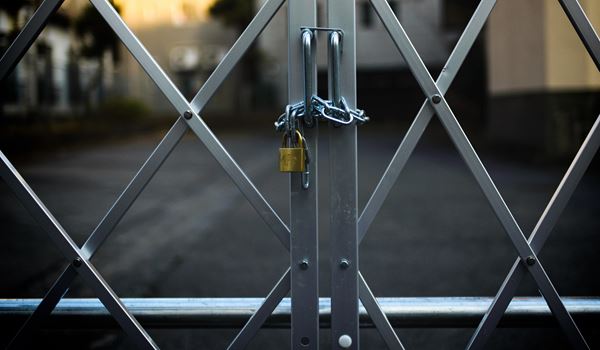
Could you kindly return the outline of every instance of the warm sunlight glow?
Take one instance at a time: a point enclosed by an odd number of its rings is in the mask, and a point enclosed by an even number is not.
[[[115,0],[115,2],[122,10],[122,14],[127,23],[134,27],[143,27],[167,24],[180,26],[206,20],[208,17],[208,9],[215,0],[171,0],[167,1],[161,0]]]

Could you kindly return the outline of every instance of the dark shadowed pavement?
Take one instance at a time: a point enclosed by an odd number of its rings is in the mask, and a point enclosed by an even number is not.
[[[184,139],[92,261],[120,297],[264,297],[290,263],[285,250],[200,142],[190,135]],[[493,296],[515,259],[515,251],[460,157],[446,138],[427,134],[388,198],[361,247],[360,267],[376,296]],[[75,151],[66,151],[40,160],[15,165],[79,245],[83,242],[157,143],[157,136]],[[600,295],[599,267],[600,181],[597,169],[586,174],[540,256],[560,295],[574,296]],[[4,183],[0,181],[0,221],[3,226],[0,249],[0,298],[41,297],[66,264],[48,237],[35,224]],[[530,232],[569,163],[516,162],[505,155],[482,152],[481,157],[527,236]],[[278,136],[273,133],[247,134],[229,132],[218,135],[284,220],[288,218],[287,177],[277,172]],[[403,130],[360,131],[359,135],[360,206],[364,205],[400,141]],[[36,335],[37,345],[65,349],[128,349],[133,347],[119,330],[75,332],[48,331]],[[559,329],[498,329],[489,345],[490,349],[556,349],[569,348]],[[163,349],[224,349],[237,330],[149,330]],[[399,329],[399,335],[409,349],[463,349],[473,329]],[[329,294],[328,192],[327,137],[322,137],[320,196],[321,200],[320,285],[322,297]],[[263,330],[253,342],[251,349],[289,349],[289,330]],[[361,342],[366,350],[386,348],[375,330],[362,330]],[[93,297],[92,291],[77,280],[68,297]],[[599,329],[582,329],[592,347],[600,347]],[[528,279],[521,290],[521,295],[538,295],[533,283]],[[0,331],[0,346],[15,332],[6,327]],[[323,329],[321,343],[328,349],[329,331]]]

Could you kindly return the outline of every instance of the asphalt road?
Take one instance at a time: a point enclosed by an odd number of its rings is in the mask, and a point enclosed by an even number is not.
[[[285,250],[199,141],[190,136],[184,139],[92,261],[118,294],[123,297],[264,297],[290,263]],[[427,137],[405,169],[361,246],[360,268],[377,296],[491,296],[496,292],[514,260],[515,251],[460,157],[445,138]],[[15,164],[77,243],[82,243],[160,139],[156,136],[74,151],[64,151],[42,160]],[[540,256],[560,294],[573,296],[600,295],[599,220],[600,179],[597,170],[587,173]],[[0,183],[0,221],[3,227],[0,249],[0,298],[41,297],[66,264],[48,237],[41,232],[4,183]],[[487,151],[480,155],[524,231],[530,233],[567,165],[517,161]],[[284,219],[288,218],[287,177],[277,172],[278,136],[267,133],[248,134],[227,132],[218,134],[230,151]],[[359,132],[360,206],[365,204],[400,140],[401,130]],[[37,345],[67,349],[128,349],[132,346],[120,331],[66,332],[49,331],[36,334]],[[499,329],[490,342],[489,349],[560,349],[568,347],[559,329]],[[224,349],[236,330],[150,330],[160,347],[167,349]],[[462,349],[473,329],[399,329],[400,337],[409,349]],[[321,233],[320,250],[321,296],[329,294],[328,194],[327,139],[322,137],[320,161]],[[264,330],[255,338],[250,349],[289,349],[289,330]],[[384,349],[383,343],[374,329],[361,332],[364,349]],[[67,296],[92,297],[92,291],[78,281]],[[599,329],[582,329],[593,347],[600,347]],[[533,282],[526,280],[521,295],[537,295]],[[0,346],[14,330],[4,327],[0,332]],[[321,342],[326,349],[330,334],[323,330]]]

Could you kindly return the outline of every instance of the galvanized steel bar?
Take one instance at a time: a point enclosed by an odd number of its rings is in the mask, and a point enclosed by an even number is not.
[[[253,338],[283,299],[288,293],[290,289],[291,279],[291,272],[289,268],[288,269],[260,306],[252,315],[243,328],[232,342],[227,349],[230,350],[240,350],[245,349],[248,344]]]
[[[134,177],[101,221],[94,230],[81,248],[82,253],[86,259],[91,259],[96,252],[108,237],[143,190],[179,142],[188,129],[187,125],[182,118],[179,118]],[[14,338],[13,343],[18,344],[20,339],[25,339],[39,325],[40,321],[46,318],[52,311],[58,302],[62,298],[77,275],[74,267],[69,264],[44,298],[38,308],[24,324]]]
[[[534,251],[539,253],[546,241],[588,167],[600,147],[600,116],[599,116],[557,188],[530,236],[529,241]],[[499,322],[504,312],[517,291],[519,285],[527,270],[521,263],[521,259],[517,258],[501,287],[468,344],[467,349],[482,349]]]
[[[290,206],[291,248],[290,252],[291,284],[291,349],[319,349],[319,299],[318,276],[318,203],[317,163],[318,151],[318,122],[311,128],[304,126],[303,133],[310,152],[310,172],[308,180],[309,184],[308,188],[303,188],[303,175],[299,173],[290,173]],[[316,25],[316,0],[288,0],[288,103],[292,104],[308,100],[304,93],[316,94],[316,65],[313,60],[316,38],[311,31],[303,31],[301,27],[311,27]],[[305,63],[307,59],[314,63],[305,72]],[[313,82],[311,87],[304,86],[306,82]]]
[[[359,349],[359,302],[358,277],[359,257],[358,253],[357,162],[357,130],[355,124],[339,127],[329,124],[330,200],[331,269],[332,273],[331,288],[332,326],[332,349]],[[351,109],[356,107],[356,26],[355,2],[348,0],[327,0],[328,26],[332,28],[339,28],[343,32],[334,31],[329,34],[329,97],[337,107],[343,97]]]
[[[173,126],[137,173],[125,190],[120,196],[83,246],[82,251],[91,257],[109,235],[169,155],[188,128],[184,120],[180,117]],[[284,0],[269,0],[259,11],[256,16],[210,76],[206,82],[192,100],[191,105],[195,112],[199,114],[213,95],[216,89],[225,79],[252,43],[262,31],[276,12],[281,6]],[[19,338],[28,333],[38,323],[38,319],[42,319],[51,312],[54,307],[66,292],[76,275],[69,265],[44,298],[38,309],[20,330],[15,339]]]
[[[22,29],[16,38],[5,52],[0,60],[0,81],[3,81],[14,69],[44,28],[49,19],[58,9],[65,0],[44,0],[37,9]]]
[[[597,68],[600,72],[600,40],[593,26],[587,17],[578,0],[558,0],[562,7],[589,53]]]
[[[17,196],[23,205],[54,242],[67,260],[72,261],[78,272],[95,292],[98,297],[135,344],[141,349],[158,349],[150,337],[130,313],[126,309],[114,292],[91,264],[55,218],[37,196],[2,152],[0,152],[0,176]]]
[[[122,298],[122,302],[143,326],[151,329],[170,328],[197,328],[208,329],[241,328],[264,303],[264,298]],[[404,298],[377,298],[376,300],[394,328],[470,328],[475,327],[492,302],[492,297],[408,297]],[[47,323],[44,324],[45,329],[112,329],[118,326],[103,305],[98,299],[81,299],[65,298],[60,302]],[[512,300],[499,325],[501,327],[520,327],[525,328],[556,327],[556,322],[543,298],[539,297],[519,297]],[[580,323],[589,327],[597,327],[600,323],[600,297],[563,297],[562,299],[568,310]],[[0,326],[11,326],[29,316],[41,299],[0,299]],[[264,327],[270,329],[290,328],[291,303],[290,298],[284,298],[265,322]],[[321,328],[330,328],[331,305],[329,298],[320,298],[319,304]],[[365,308],[360,307],[360,328],[371,328],[375,327]]]
[[[188,129],[187,125],[181,116],[169,131],[137,173],[92,233],[89,238],[82,247],[82,251],[88,259],[91,258],[112,232],[135,201],[177,145]]]
[[[192,107],[148,52],[143,45],[131,31],[107,0],[90,0],[135,58],[165,96],[181,115],[186,116],[185,120],[193,131],[204,144],[212,155],[220,164],[265,222],[273,231],[285,247],[289,247],[290,242],[289,229],[239,166],[218,140],[198,114],[193,111]]]
[[[547,275],[539,259],[528,243],[520,228],[488,173],[469,141],[449,106],[433,80],[402,26],[398,21],[388,3],[384,0],[370,0],[378,14],[409,67],[424,93],[428,96],[441,121],[478,183],[512,242],[523,262],[528,261],[527,267],[558,321],[573,346],[580,349],[589,349],[588,345],[562,303],[559,296]]]
[[[78,275],[77,271],[69,264],[65,269],[58,280],[54,283],[52,287],[46,294],[34,311],[24,322],[10,342],[6,350],[17,349],[23,349],[27,348],[32,338],[34,331],[40,328],[44,320],[46,320],[55,308],[58,303],[65,295],[72,282]]]
[[[83,246],[82,251],[91,257],[112,231],[177,144],[188,128],[184,120],[180,117],[136,175]],[[232,69],[281,6],[284,0],[269,0],[259,11],[254,19],[229,51],[191,102],[193,110],[199,114],[214,93],[216,89],[230,73]],[[65,294],[76,275],[72,267],[68,266],[61,276],[46,295],[39,307],[26,322],[12,341],[17,343],[20,338],[25,338],[36,325],[50,313],[58,302]]]
[[[366,235],[370,226],[390,192],[424,132],[435,113],[436,112],[427,99],[423,104],[416,117],[407,132],[362,212],[359,218],[358,224],[359,240],[362,241]],[[496,0],[482,0],[478,6],[440,74],[436,83],[443,94],[445,94],[458,72],[471,48],[475,42],[496,3]]]
[[[393,350],[403,350],[405,349],[385,314],[380,305],[368,286],[361,273],[359,271],[359,295],[363,306],[366,310],[373,323],[387,345],[388,349]]]

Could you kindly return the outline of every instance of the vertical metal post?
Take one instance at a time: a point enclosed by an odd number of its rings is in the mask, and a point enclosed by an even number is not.
[[[319,349],[319,306],[318,283],[318,220],[317,213],[318,187],[317,180],[318,126],[315,122],[312,128],[304,127],[303,131],[310,153],[310,169],[309,179],[310,186],[303,188],[303,175],[299,173],[290,174],[291,266],[291,302],[292,306],[291,327],[291,349],[303,350],[308,349]],[[311,27],[316,25],[316,0],[288,0],[288,96],[290,104],[306,100],[305,93],[305,53],[310,57],[314,57],[315,39],[311,31],[303,32],[301,27]],[[307,73],[310,77],[313,84],[306,92],[315,94],[316,66],[313,64]]]
[[[330,215],[332,286],[331,299],[332,349],[359,349],[359,339],[358,241],[357,220],[357,133],[355,124],[341,127],[330,125],[329,131],[330,195]],[[342,33],[333,31],[329,37],[329,84],[330,98],[337,104],[343,96],[351,109],[356,107],[356,83],[355,2],[351,0],[328,0],[328,27],[341,29]]]

